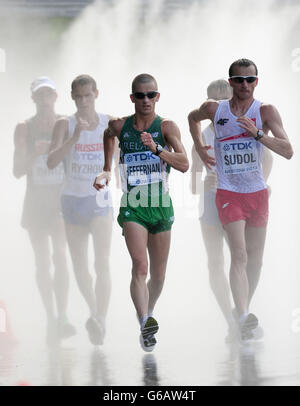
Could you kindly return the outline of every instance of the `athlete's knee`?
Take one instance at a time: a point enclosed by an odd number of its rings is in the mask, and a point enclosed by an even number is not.
[[[86,282],[88,283],[92,278],[89,271],[88,264],[84,263],[76,262],[78,263],[73,263],[73,268],[75,277],[78,283],[82,283]]]
[[[148,271],[148,264],[147,259],[137,258],[136,258],[132,260],[132,272],[133,276],[142,277],[142,278],[146,278]]]
[[[102,258],[96,258],[94,264],[95,271],[97,275],[99,274],[108,273],[110,270],[109,261],[109,257],[105,256],[100,257]]]
[[[65,270],[67,267],[66,255],[65,250],[61,249],[60,249],[53,252],[52,259],[54,266],[56,270]]]
[[[238,266],[245,267],[247,264],[248,257],[247,255],[247,251],[243,248],[238,247],[231,250],[231,261],[233,265]]]

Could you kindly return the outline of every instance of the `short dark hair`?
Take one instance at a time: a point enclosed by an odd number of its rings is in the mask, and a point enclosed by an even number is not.
[[[235,66],[244,67],[254,66],[255,68],[256,73],[254,74],[258,75],[258,70],[256,64],[252,61],[248,59],[244,58],[242,58],[237,60],[232,63],[229,69],[229,77],[231,77],[235,74],[233,74],[234,68]]]
[[[142,73],[144,74],[139,74],[139,75],[135,77],[132,83],[132,93],[134,93],[138,84],[143,83],[154,82],[157,91],[158,88],[156,79],[151,75],[146,73]]]
[[[89,84],[93,85],[92,86],[93,91],[97,91],[97,85],[95,80],[90,76],[86,74],[84,74],[77,76],[72,82],[71,87],[72,93],[76,88],[78,86],[83,86]]]

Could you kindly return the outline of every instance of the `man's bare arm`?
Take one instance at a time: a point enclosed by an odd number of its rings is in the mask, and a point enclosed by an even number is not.
[[[191,175],[190,182],[190,187],[192,194],[199,194],[199,192],[200,188],[196,186],[198,186],[198,182],[200,182],[202,177],[203,167],[204,166],[202,161],[197,153],[194,145],[193,144],[191,156],[192,155]]]
[[[121,130],[124,124],[124,119],[120,119],[112,118],[109,122],[107,129],[104,132],[103,142],[104,144],[104,157],[105,161],[104,163],[103,172],[98,175],[94,181],[93,185],[98,191],[110,182],[111,177],[111,173],[112,161],[115,148],[115,137],[119,138]]]
[[[65,157],[70,150],[73,145],[77,143],[80,137],[81,131],[87,130],[89,127],[89,123],[79,117],[72,136],[68,137],[69,126],[69,122],[68,118],[64,117],[57,120],[54,127],[53,132],[47,163],[49,169],[55,168]]]
[[[19,178],[28,173],[33,162],[37,155],[33,153],[30,155],[27,146],[27,127],[25,122],[19,123],[16,127],[14,135],[14,146],[15,144],[13,163],[13,173],[16,178]]]
[[[159,156],[162,159],[166,162],[172,167],[184,173],[189,169],[189,163],[186,152],[181,140],[181,136],[180,131],[177,125],[173,121],[169,120],[163,120],[162,125],[162,133],[166,140],[168,144],[170,144],[174,151],[175,152],[170,152],[164,149]]]
[[[119,188],[121,187],[120,168],[119,167],[120,153],[120,149],[118,143],[119,142],[115,142],[113,157],[114,163],[114,172],[116,184],[116,187]]]
[[[274,152],[286,158],[290,160],[293,155],[293,150],[287,135],[283,127],[282,121],[279,113],[274,106],[265,104],[261,106],[261,114],[263,125],[264,136],[259,140],[262,144]],[[250,132],[253,137],[257,137],[257,129],[255,125],[252,120],[247,117],[241,117],[237,120],[240,126]],[[270,130],[273,136],[269,136],[268,133]]]
[[[189,164],[185,149],[181,141],[181,137],[179,128],[173,121],[164,119],[161,124],[162,134],[168,144],[173,148],[174,152],[168,151],[165,149],[163,149],[159,156],[162,160],[169,164],[173,168],[182,172],[186,172],[189,168]],[[148,147],[151,152],[156,153],[156,144],[153,139],[150,133],[142,132],[141,135],[141,140],[144,145]]]
[[[206,146],[202,136],[201,129],[201,121],[209,119],[213,122],[215,113],[218,107],[218,103],[213,100],[208,100],[201,105],[199,109],[196,109],[189,113],[188,118],[189,126],[192,137],[194,142],[195,148],[200,157],[206,166],[211,170],[211,165],[215,165],[216,163],[214,158],[209,155],[207,151],[212,147],[210,146]]]
[[[273,156],[270,150],[271,149],[265,148],[264,149],[262,161],[262,169],[264,178],[267,183],[267,181],[268,179],[272,169],[273,163]]]
[[[54,127],[47,162],[47,166],[51,169],[55,168],[64,158],[67,153],[71,148],[72,145],[74,145],[74,141],[70,138],[65,142],[67,136],[68,128],[68,118],[62,118],[57,120]]]

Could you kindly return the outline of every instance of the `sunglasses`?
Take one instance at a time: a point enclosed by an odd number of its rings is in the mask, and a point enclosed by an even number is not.
[[[258,76],[233,76],[228,79],[230,79],[235,83],[241,84],[242,83],[243,83],[245,79],[247,83],[252,83],[256,81],[257,77]]]
[[[158,95],[158,91],[152,91],[145,93],[141,92],[137,92],[133,93],[133,96],[137,99],[144,99],[146,97],[150,98],[148,99],[152,99],[154,98]]]

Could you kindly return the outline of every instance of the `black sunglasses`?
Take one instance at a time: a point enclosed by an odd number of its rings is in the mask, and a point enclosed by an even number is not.
[[[258,76],[233,76],[229,78],[235,83],[241,84],[242,83],[243,83],[245,79],[247,83],[252,83],[256,81],[257,77]]]
[[[146,97],[150,98],[148,99],[152,99],[154,98],[158,95],[158,91],[152,91],[145,93],[141,92],[137,92],[133,93],[133,96],[137,99],[144,99]]]

